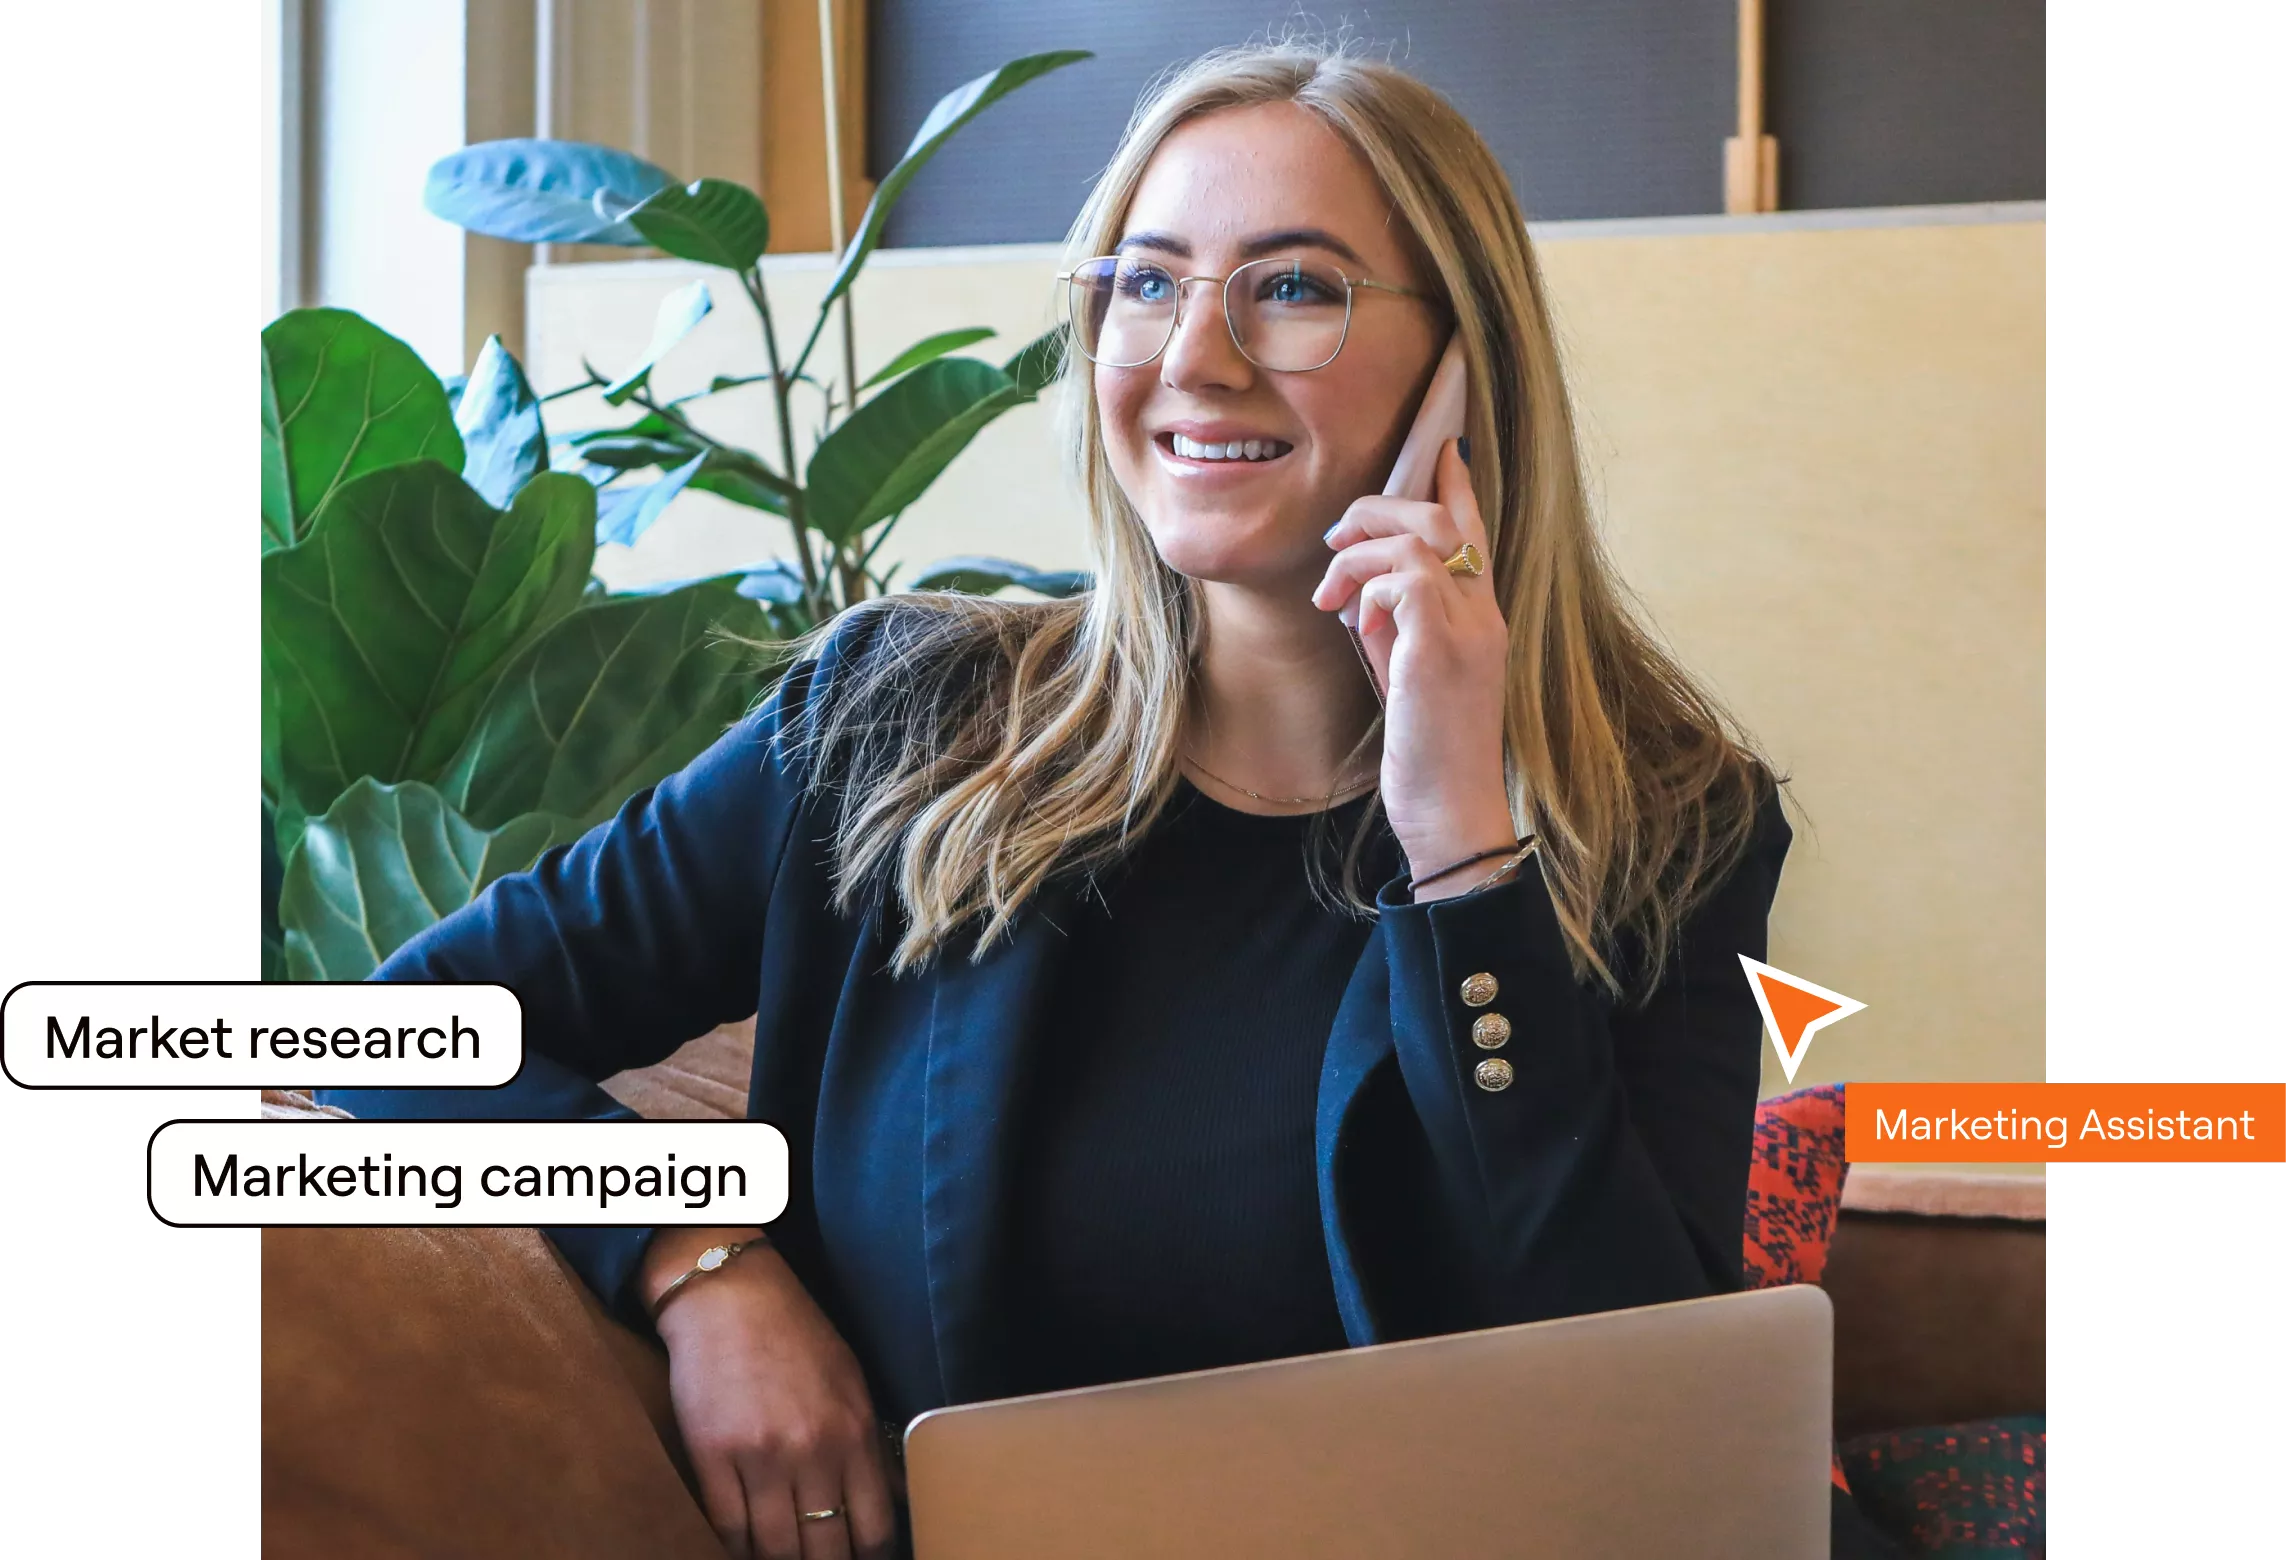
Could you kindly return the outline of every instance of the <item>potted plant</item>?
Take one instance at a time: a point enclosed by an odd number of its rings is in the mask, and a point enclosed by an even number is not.
[[[697,281],[669,297],[641,361],[540,397],[496,337],[462,383],[442,383],[405,344],[351,312],[294,310],[263,331],[262,643],[265,979],[363,979],[404,940],[690,760],[775,683],[784,642],[891,584],[873,560],[900,516],[992,419],[1035,398],[1060,370],[1061,342],[1052,331],[1000,364],[958,354],[991,334],[967,328],[929,335],[853,386],[812,376],[809,359],[914,175],[959,128],[1007,93],[1087,54],[1065,51],[1015,60],[942,98],[876,192],[798,351],[783,358],[761,268],[769,215],[757,194],[727,180],[680,183],[659,167],[606,146],[531,140],[484,143],[447,156],[430,171],[428,206],[471,230],[515,241],[640,245],[719,268],[760,317],[766,364],[671,400],[650,387],[653,368],[715,304],[712,287]],[[633,546],[684,489],[707,491],[782,521],[789,551],[715,578],[613,594],[592,577],[597,546]],[[778,436],[774,459],[701,431],[693,403],[754,383],[769,388]],[[922,571],[911,587],[1070,594],[1088,581],[996,559],[955,558]],[[543,402],[592,387],[636,417],[550,446]],[[822,435],[804,463],[795,457],[795,395],[823,397]]]

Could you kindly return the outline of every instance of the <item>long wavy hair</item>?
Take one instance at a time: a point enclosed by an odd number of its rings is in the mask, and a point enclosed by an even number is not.
[[[1471,474],[1490,540],[1490,574],[1510,633],[1504,738],[1512,814],[1542,841],[1538,859],[1579,977],[1640,1000],[1659,984],[1683,919],[1742,851],[1773,778],[1726,715],[1638,625],[1594,531],[1540,272],[1514,192],[1484,142],[1443,97],[1394,66],[1339,45],[1288,41],[1220,49],[1175,70],[1147,92],[1065,241],[1071,260],[1107,252],[1117,240],[1145,168],[1172,130],[1209,112],[1290,102],[1315,113],[1366,160],[1414,239],[1469,358]],[[904,913],[891,968],[900,974],[933,958],[965,924],[980,923],[971,957],[980,959],[1052,873],[1092,871],[1120,859],[1172,798],[1204,624],[1197,583],[1169,568],[1112,475],[1087,362],[1070,354],[1047,399],[1085,510],[1093,589],[1067,600],[1021,601],[909,592],[850,609],[880,615],[868,645],[813,704],[804,737],[839,797],[833,841],[837,909],[894,898]],[[1367,835],[1382,822],[1376,797],[1344,853],[1338,899],[1353,914],[1376,913],[1357,871]],[[841,618],[796,642],[811,654]],[[1371,748],[1378,721],[1350,758]]]

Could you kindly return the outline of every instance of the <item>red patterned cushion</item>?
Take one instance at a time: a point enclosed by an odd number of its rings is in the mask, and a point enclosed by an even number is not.
[[[1758,1108],[1744,1227],[1744,1271],[1748,1289],[1820,1281],[1838,1214],[1847,1165],[1844,1155],[1844,1085],[1828,1083],[1763,1100]]]
[[[1847,1169],[1844,1145],[1844,1084],[1811,1087],[1763,1100],[1758,1107],[1744,1227],[1744,1274],[1747,1288],[1754,1289],[1820,1281],[1832,1237]],[[1832,1464],[1831,1483],[1846,1492],[1850,1487],[1838,1454]]]

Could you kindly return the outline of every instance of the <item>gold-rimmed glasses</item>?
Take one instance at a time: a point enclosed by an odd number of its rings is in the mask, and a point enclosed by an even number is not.
[[[1346,340],[1357,289],[1369,289],[1434,303],[1430,294],[1348,275],[1327,261],[1289,257],[1259,259],[1239,266],[1226,277],[1174,275],[1167,267],[1148,257],[1111,255],[1089,259],[1056,277],[1064,287],[1072,342],[1089,361],[1110,368],[1140,367],[1156,359],[1174,337],[1190,282],[1213,282],[1222,288],[1224,317],[1237,350],[1258,367],[1275,372],[1304,372],[1324,367],[1336,357]]]

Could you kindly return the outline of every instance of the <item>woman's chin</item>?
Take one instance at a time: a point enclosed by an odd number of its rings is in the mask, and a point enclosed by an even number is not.
[[[1313,572],[1311,547],[1323,552],[1322,538],[1311,537],[1300,543],[1283,528],[1227,515],[1162,509],[1146,523],[1161,557],[1175,571],[1195,579],[1255,588],[1290,587],[1305,574],[1309,577],[1297,587],[1305,596],[1323,572],[1321,561]]]

